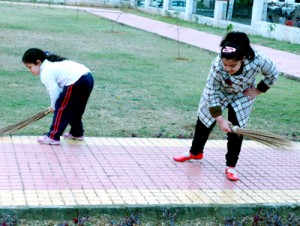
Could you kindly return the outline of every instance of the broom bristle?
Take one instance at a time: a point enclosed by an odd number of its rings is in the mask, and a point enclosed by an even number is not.
[[[288,139],[282,136],[275,134],[269,132],[250,129],[241,128],[237,126],[233,126],[232,129],[236,134],[242,135],[247,137],[252,140],[262,143],[268,146],[279,147],[286,148],[290,146],[291,145],[291,141]]]
[[[51,109],[48,108],[44,110],[39,112],[36,114],[17,123],[12,125],[7,126],[1,129],[0,130],[0,135],[7,135],[12,133],[32,123],[37,121],[52,112]]]

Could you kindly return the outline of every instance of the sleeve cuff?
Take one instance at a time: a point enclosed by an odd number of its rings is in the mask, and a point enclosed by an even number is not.
[[[257,89],[262,92],[265,93],[270,87],[263,82],[265,81],[260,81],[257,86]]]
[[[215,118],[221,115],[222,115],[222,110],[221,106],[217,106],[209,108],[210,113],[213,118]]]

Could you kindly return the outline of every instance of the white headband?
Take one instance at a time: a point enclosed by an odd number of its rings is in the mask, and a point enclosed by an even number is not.
[[[225,46],[222,50],[223,53],[229,53],[236,52],[236,48],[228,46]]]

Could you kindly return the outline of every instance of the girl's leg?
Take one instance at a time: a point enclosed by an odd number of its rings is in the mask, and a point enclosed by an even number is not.
[[[78,137],[83,135],[83,127],[81,119],[84,112],[87,101],[93,88],[93,79],[91,75],[85,75],[80,78],[75,84],[64,88],[57,101],[56,102],[56,108],[54,114],[53,121],[48,134],[49,137],[55,140],[60,140],[60,136],[62,135],[68,124],[71,124],[71,129],[76,134],[71,134]]]
[[[55,109],[50,129],[47,135],[52,139],[56,140],[60,140],[60,137],[65,129],[69,123],[72,116],[72,110],[71,112],[72,107],[75,103],[73,98],[71,97],[75,94],[73,94],[73,85],[66,87],[64,87],[62,92],[61,93],[55,104]]]
[[[205,145],[212,130],[216,123],[215,121],[208,129],[199,119],[200,118],[198,118],[195,130],[195,133],[194,138],[192,142],[192,147],[191,145],[190,151],[187,151],[181,154],[174,156],[173,157],[174,161],[180,162],[184,162],[188,160],[194,159],[198,160],[203,158],[203,150]]]
[[[91,74],[87,74],[89,75],[82,76],[82,78],[77,82],[79,83],[75,83],[74,88],[75,90],[78,89],[77,94],[79,94],[77,98],[75,110],[72,117],[70,121],[70,126],[71,126],[70,130],[70,134],[75,137],[79,137],[83,136],[83,132],[84,132],[83,128],[82,117],[85,111],[86,106],[90,95],[93,88],[93,84],[94,84],[93,78]]]
[[[192,145],[190,149],[190,153],[193,155],[197,155],[204,152],[203,151],[204,147],[208,139],[209,135],[214,127],[216,123],[215,121],[208,129],[199,119],[198,117],[197,121],[194,138],[192,142]]]
[[[227,154],[225,155],[226,159],[226,166],[235,167],[240,153],[243,139],[243,136],[233,133],[228,133],[227,136],[227,141],[228,139],[227,146]],[[239,126],[238,120],[237,119],[236,114],[231,105],[229,105],[228,108],[228,120],[235,125]]]

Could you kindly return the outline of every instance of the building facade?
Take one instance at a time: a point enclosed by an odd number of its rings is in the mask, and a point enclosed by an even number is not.
[[[298,0],[242,0],[136,0],[130,0],[130,6],[136,7],[140,10],[150,13],[178,17],[185,20],[216,27],[225,28],[231,27],[235,30],[243,31],[249,34],[253,34],[293,43],[300,43],[300,27],[297,27],[297,23],[300,17],[300,1]],[[279,18],[283,18],[285,22],[290,18],[292,21],[292,26],[289,26],[284,23],[280,23]]]

